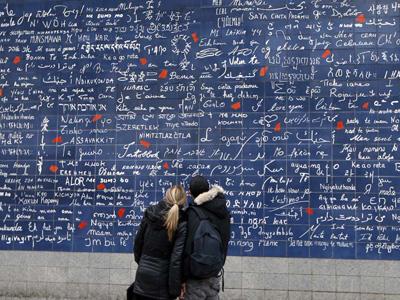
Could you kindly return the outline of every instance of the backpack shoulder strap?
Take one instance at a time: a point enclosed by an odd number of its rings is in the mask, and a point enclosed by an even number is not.
[[[189,207],[195,212],[195,213],[199,218],[201,220],[205,220],[209,219],[205,214],[200,207],[192,206]]]

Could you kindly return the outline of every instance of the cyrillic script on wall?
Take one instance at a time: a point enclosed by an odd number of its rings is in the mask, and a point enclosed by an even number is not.
[[[135,233],[145,208],[160,200],[167,187],[180,182],[187,183],[193,174],[201,174],[224,187],[232,217],[230,255],[345,258],[396,259],[400,258],[400,173],[400,27],[400,3],[396,1],[348,0],[313,1],[251,0],[168,0],[114,1],[0,1],[0,249],[106,252],[131,252]]]

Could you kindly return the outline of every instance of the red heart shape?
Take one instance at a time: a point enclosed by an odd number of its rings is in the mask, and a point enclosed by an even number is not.
[[[275,125],[274,130],[276,132],[280,132],[281,130],[281,123],[279,122]]]
[[[19,64],[22,60],[20,56],[16,56],[13,60],[13,64]]]
[[[49,169],[52,173],[56,173],[58,170],[58,166],[56,165],[51,165],[49,168]]]
[[[95,114],[92,118],[92,122],[96,122],[102,118],[102,115],[100,114]]]
[[[88,222],[84,220],[85,221],[81,221],[78,226],[79,229],[84,229],[86,226],[87,228]]]
[[[62,141],[62,136],[59,136],[55,137],[52,141],[52,143],[61,143]]]
[[[97,190],[104,190],[106,187],[107,186],[103,183],[101,183],[97,185]]]
[[[139,143],[145,148],[149,148],[151,145],[151,143],[147,141],[143,140],[139,140],[141,141]]]
[[[366,16],[365,18],[364,14],[359,14],[356,18],[356,22],[362,24],[364,24],[366,21]]]
[[[140,60],[139,60],[141,65],[146,65],[147,63],[147,59],[145,58],[140,58]]]
[[[305,209],[305,212],[309,215],[313,215],[314,213],[314,209],[309,207]]]
[[[240,102],[236,102],[232,104],[231,107],[233,110],[239,110],[241,107],[241,103]]]
[[[163,79],[167,78],[168,74],[168,71],[165,69],[163,69],[159,75],[160,80],[161,79]]]
[[[199,39],[197,35],[197,33],[192,33],[192,38],[195,43],[198,43]]]
[[[330,50],[329,49],[325,50],[321,57],[325,59],[332,54]]]
[[[343,120],[342,122],[341,120],[337,122],[336,129],[339,130],[340,130],[344,129],[344,125]]]
[[[117,213],[117,214],[119,218],[123,218],[126,210],[125,208],[120,208]]]
[[[268,66],[265,66],[261,68],[259,74],[261,77],[265,77],[268,69]]]

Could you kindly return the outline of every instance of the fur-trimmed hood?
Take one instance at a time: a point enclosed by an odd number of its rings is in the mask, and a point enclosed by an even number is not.
[[[218,194],[219,193],[224,193],[224,189],[221,187],[217,185],[214,185],[209,191],[202,193],[195,198],[194,201],[197,205],[201,205],[205,203],[214,199]]]
[[[194,205],[198,205],[216,215],[220,218],[224,218],[230,215],[226,206],[226,200],[224,194],[224,189],[217,185],[213,185],[209,191],[199,194],[194,200]]]

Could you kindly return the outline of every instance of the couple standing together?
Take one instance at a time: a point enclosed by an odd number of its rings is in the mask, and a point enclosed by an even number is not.
[[[169,300],[173,299],[198,300],[205,299],[212,300],[219,299],[220,281],[221,272],[225,261],[230,233],[230,216],[222,188],[218,186],[209,187],[207,180],[201,176],[195,176],[190,182],[189,191],[194,200],[185,210],[187,204],[186,191],[179,184],[168,189],[162,201],[155,205],[148,207],[145,212],[135,239],[134,250],[135,260],[138,264],[135,281],[133,288],[133,299],[144,300],[150,299]]]

